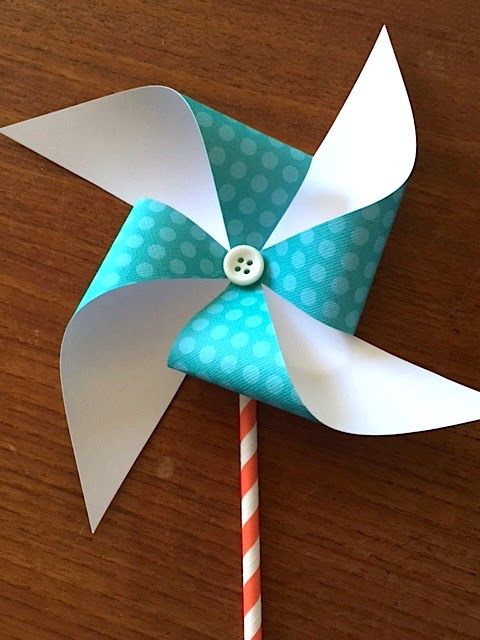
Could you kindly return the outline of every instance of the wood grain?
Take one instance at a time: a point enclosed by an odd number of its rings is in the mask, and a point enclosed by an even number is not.
[[[133,86],[164,83],[308,152],[312,153],[331,123],[357,75],[382,23],[387,21],[410,92],[418,127],[419,158],[359,329],[359,335],[388,350],[470,386],[479,387],[480,129],[479,123],[480,6],[477,0],[334,0],[315,1],[112,0],[3,0],[0,6],[1,70],[0,115],[5,124]],[[0,310],[1,371],[0,494],[0,639],[5,640],[164,640],[241,639],[236,396],[188,378],[119,493],[95,536],[89,533],[62,407],[58,375],[58,352],[64,327],[128,210],[126,205],[4,138],[0,142]],[[369,438],[345,436],[262,405],[260,425],[264,611],[265,640],[473,640],[480,637],[480,428],[477,424],[405,437]]]

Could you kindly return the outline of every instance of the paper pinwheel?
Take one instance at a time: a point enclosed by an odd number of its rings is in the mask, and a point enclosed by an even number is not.
[[[221,385],[242,395],[242,524],[256,521],[255,547],[244,547],[245,637],[261,637],[260,617],[255,418],[254,398],[337,429],[358,434],[394,434],[439,428],[480,418],[480,394],[378,349],[353,335],[417,153],[415,128],[409,100],[386,29],[383,29],[354,87],[329,132],[313,158],[165,87],[152,86],[126,91],[3,128],[4,134],[134,205],[66,330],[61,353],[61,377],[69,426],[92,530],[96,527],[114,495],[178,389],[185,372]]]

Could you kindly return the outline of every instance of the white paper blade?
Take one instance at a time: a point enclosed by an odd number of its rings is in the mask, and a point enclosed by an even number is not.
[[[178,389],[185,375],[167,367],[167,358],[173,340],[186,323],[225,288],[227,281],[208,279],[156,280],[133,286],[116,289],[94,300],[75,315],[66,329],[61,352],[61,378],[68,423],[91,528],[95,529],[122,482]]]
[[[265,287],[266,299],[289,375],[296,390],[307,409],[321,422],[340,431],[362,435],[390,435],[441,428],[480,419],[480,392],[458,384],[379,349],[356,337],[334,329],[314,319]]]
[[[266,248],[310,228],[339,216],[377,202],[397,190],[407,179],[413,167],[416,153],[416,140],[414,120],[408,96],[387,31],[384,26],[355,85],[333,125],[313,158],[307,174],[294,199],[265,244]]]
[[[149,86],[125,91],[1,128],[0,132],[131,204],[141,197],[156,199],[169,205],[187,216],[227,249],[229,245],[222,214],[204,142],[190,107],[179,93],[167,87]]]

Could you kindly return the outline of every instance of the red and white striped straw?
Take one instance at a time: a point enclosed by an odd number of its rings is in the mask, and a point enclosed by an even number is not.
[[[240,394],[239,398],[240,420],[240,469],[242,545],[243,603],[243,618],[244,640],[262,640],[262,626],[260,560],[259,498],[258,475],[257,407],[256,401]]]

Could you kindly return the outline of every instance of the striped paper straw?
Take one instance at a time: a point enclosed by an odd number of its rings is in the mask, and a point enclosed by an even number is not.
[[[256,401],[240,394],[239,398],[240,420],[240,462],[241,518],[242,532],[241,536],[242,550],[243,596],[243,616],[244,640],[261,640],[262,636],[260,561],[259,499],[258,476],[257,408]]]

